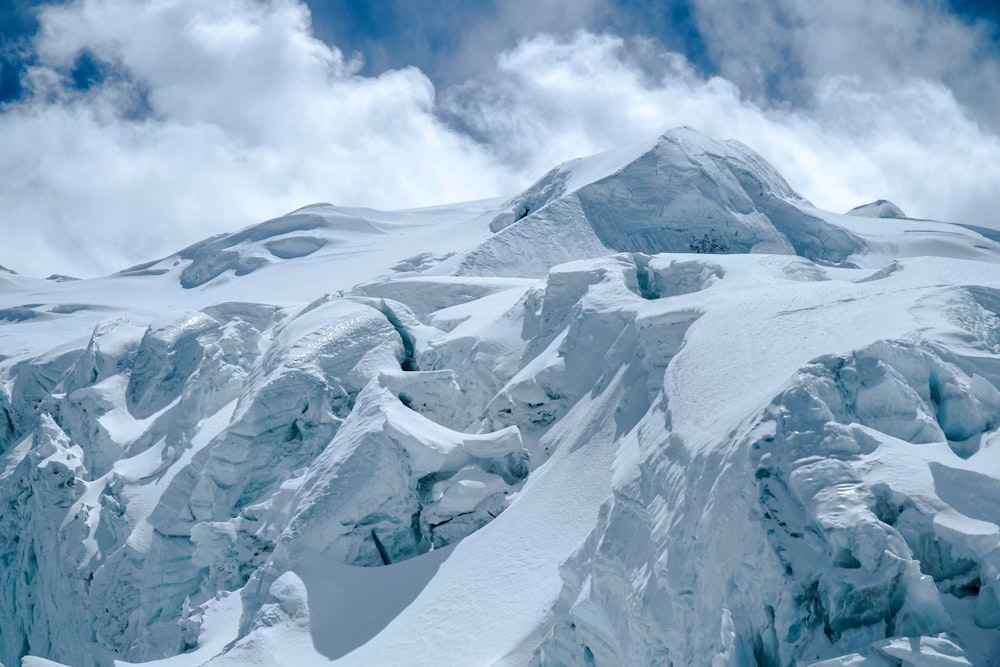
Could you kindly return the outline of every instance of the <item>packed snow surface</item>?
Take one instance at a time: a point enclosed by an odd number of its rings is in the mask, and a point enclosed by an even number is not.
[[[644,144],[562,164],[512,198],[397,212],[317,204],[97,280],[35,279],[4,271],[0,277],[0,578],[0,661],[7,665],[133,666],[314,665],[1000,665],[1000,234],[994,230],[909,218],[885,200],[839,215],[814,208],[752,149],[682,128]]]

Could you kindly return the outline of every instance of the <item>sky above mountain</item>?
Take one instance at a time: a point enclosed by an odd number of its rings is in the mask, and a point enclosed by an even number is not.
[[[544,0],[329,2],[289,0],[165,0],[138,4],[127,0],[78,0],[50,3],[8,0],[0,5],[0,221],[4,234],[0,264],[34,275],[103,273],[171,252],[180,246],[315,202],[397,208],[515,193],[560,161],[656,136],[670,127],[689,124],[710,135],[742,140],[768,158],[801,193],[823,208],[842,210],[879,198],[892,199],[909,214],[1000,227],[1000,8],[987,0],[896,0],[817,3],[806,0]]]

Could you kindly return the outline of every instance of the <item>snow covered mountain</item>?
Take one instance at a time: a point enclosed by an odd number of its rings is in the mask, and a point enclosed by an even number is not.
[[[513,198],[390,213],[320,203],[101,279],[46,281],[0,272],[0,662],[27,665],[289,665],[1000,665],[1000,236],[989,230],[907,217],[882,200],[842,216],[814,208],[752,149],[682,128],[642,145],[565,163]]]

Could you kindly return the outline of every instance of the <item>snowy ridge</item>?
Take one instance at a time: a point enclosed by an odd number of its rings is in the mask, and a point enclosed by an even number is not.
[[[941,222],[825,212],[807,203],[751,149],[681,128],[650,143],[564,164],[513,198],[394,213],[317,204],[104,278],[69,282],[0,275],[0,525],[9,538],[0,549],[0,662],[30,665],[326,665],[996,665],[1000,664],[1000,252],[994,232]]]

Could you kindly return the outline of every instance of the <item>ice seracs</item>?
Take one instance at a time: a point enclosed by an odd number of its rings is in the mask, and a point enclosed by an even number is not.
[[[907,218],[885,201],[841,215],[815,208],[750,148],[680,128],[653,141],[560,165],[521,193],[505,199],[395,212],[317,204],[104,278],[67,281],[0,275],[0,532],[0,659],[4,664],[131,665],[506,665],[999,665],[1000,649],[1000,235],[994,230]],[[897,219],[872,225],[886,211]]]

